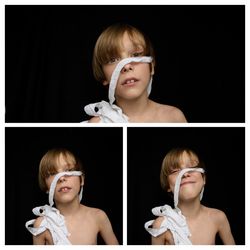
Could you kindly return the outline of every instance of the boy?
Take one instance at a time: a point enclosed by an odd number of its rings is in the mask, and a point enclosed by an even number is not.
[[[229,222],[225,214],[220,210],[203,206],[200,202],[203,192],[206,179],[205,176],[205,171],[201,164],[197,155],[191,149],[172,149],[165,157],[163,161],[160,176],[161,185],[163,189],[174,194],[174,200],[175,208],[173,209],[167,205],[161,207],[157,207],[152,210],[154,215],[158,216],[158,218],[145,223],[145,228],[152,236],[152,244],[159,245],[187,245],[191,244],[200,245],[211,245],[215,244],[215,237],[218,232],[221,239],[224,244],[233,245],[235,244],[234,239],[231,233]]]
[[[148,98],[151,91],[152,77],[154,73],[155,60],[154,51],[149,40],[139,30],[132,26],[125,24],[118,23],[107,28],[99,37],[95,46],[93,58],[93,69],[95,78],[105,86],[109,86],[109,103],[104,101],[97,103],[85,106],[85,111],[88,115],[93,116],[88,122],[177,122],[186,122],[186,118],[178,108],[172,106],[160,104],[153,101]]]
[[[39,185],[42,190],[49,193],[49,200],[50,206],[47,205],[39,207],[33,209],[34,214],[40,216],[35,220],[31,220],[26,223],[26,227],[33,235],[33,244],[38,245],[57,245],[62,244],[93,245],[97,245],[97,235],[100,233],[105,243],[108,244],[117,245],[118,243],[110,222],[105,212],[99,209],[90,207],[80,204],[82,193],[82,188],[84,184],[84,174],[79,160],[69,151],[65,149],[51,149],[41,158],[39,169]],[[52,207],[55,201],[56,208]],[[29,226],[34,225],[34,227]]]

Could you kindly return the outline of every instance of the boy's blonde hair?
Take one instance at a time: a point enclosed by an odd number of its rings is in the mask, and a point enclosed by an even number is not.
[[[73,171],[82,171],[83,173],[84,174],[81,162],[80,161],[73,153],[66,149],[62,148],[56,148],[48,151],[42,158],[39,165],[39,185],[42,191],[48,191],[48,188],[46,184],[46,179],[51,175],[57,174],[57,169],[59,166],[58,160],[61,154],[67,163],[70,170]]]
[[[110,26],[102,32],[97,41],[94,49],[92,65],[93,69],[94,76],[96,80],[102,82],[106,80],[103,71],[102,66],[107,63],[113,58],[119,57],[120,52],[123,47],[122,41],[124,33],[127,32],[128,35],[135,47],[142,48],[143,50],[143,56],[150,56],[153,58],[153,62],[151,64],[154,68],[155,62],[155,56],[153,48],[148,38],[140,31],[136,28],[130,25],[122,23],[118,23]]]
[[[184,152],[188,154],[192,163],[197,165],[197,167],[200,167],[204,169],[204,166],[202,162],[201,163],[198,156],[193,150],[186,148],[176,148],[171,150],[166,154],[166,155],[163,160],[160,175],[160,179],[161,187],[162,187],[164,191],[168,191],[170,187],[169,184],[168,180],[168,176],[172,173],[173,170],[178,169],[179,169]]]

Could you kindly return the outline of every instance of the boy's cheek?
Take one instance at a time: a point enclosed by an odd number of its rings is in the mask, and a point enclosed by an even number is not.
[[[53,180],[53,178],[49,177],[50,178],[46,179],[46,182],[45,180],[48,190],[49,191],[51,184]]]
[[[167,191],[169,192],[174,193],[174,185],[170,184],[170,185]]]

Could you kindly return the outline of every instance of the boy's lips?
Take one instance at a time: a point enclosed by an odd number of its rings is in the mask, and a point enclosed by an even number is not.
[[[181,183],[180,186],[181,186],[189,184],[194,184],[196,182],[192,181],[185,181]]]
[[[120,84],[123,85],[133,85],[136,81],[137,83],[138,79],[133,77],[129,77],[131,78],[127,78]]]
[[[71,188],[67,186],[63,186],[65,187],[61,187],[58,191],[59,192],[63,192],[64,193],[68,192],[73,188]]]

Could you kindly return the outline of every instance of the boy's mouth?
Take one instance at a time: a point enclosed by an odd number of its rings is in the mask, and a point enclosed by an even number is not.
[[[139,80],[133,77],[130,78],[128,78],[123,81],[121,85],[132,85]]]
[[[60,192],[61,192],[65,193],[70,191],[72,189],[70,187],[64,186],[66,187],[62,187],[57,191]]]
[[[189,184],[194,184],[196,182],[192,181],[184,181],[186,182],[182,182],[180,186],[186,185]]]

